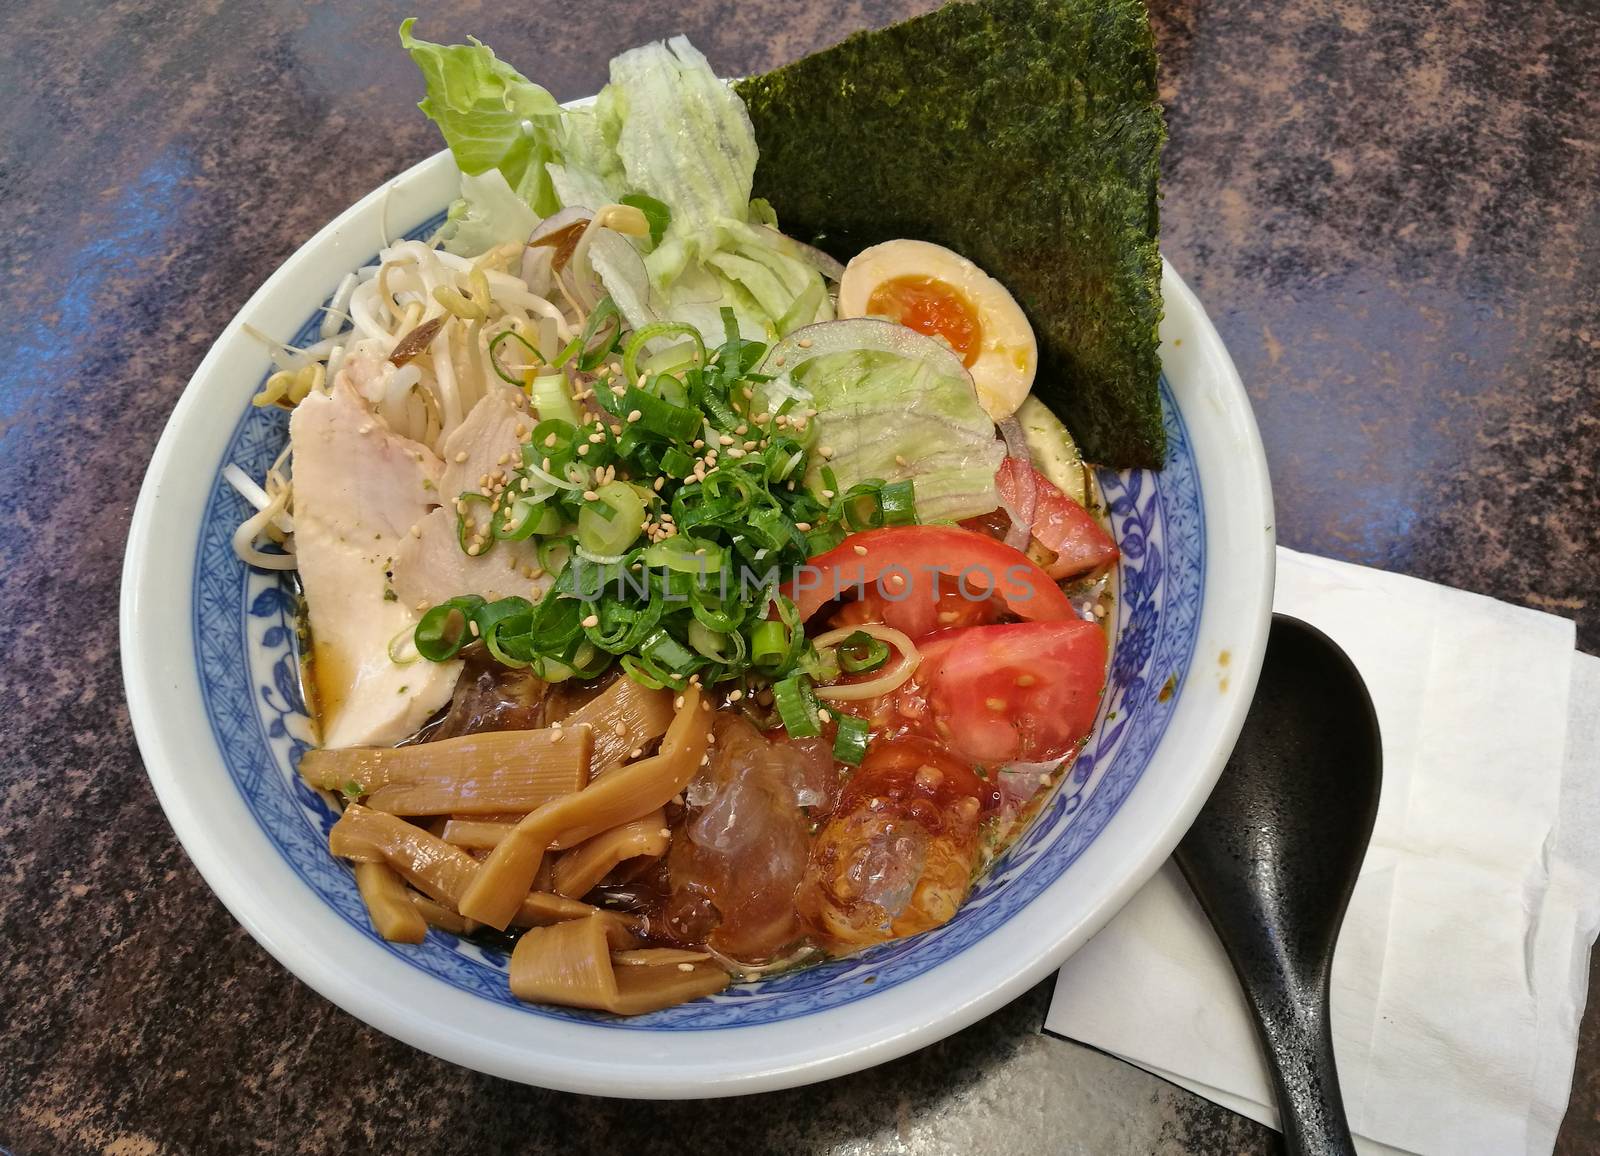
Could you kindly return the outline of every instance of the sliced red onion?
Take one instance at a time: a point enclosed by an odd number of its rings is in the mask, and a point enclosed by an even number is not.
[[[551,249],[553,253],[549,265],[553,276],[564,281],[575,298],[586,307],[591,307],[600,295],[593,272],[584,261],[569,259],[568,263],[557,269],[554,259],[554,246],[545,243],[548,238],[577,224],[592,221],[594,213],[581,205],[562,209],[541,221],[530,234],[524,254],[524,265],[528,266],[530,253],[535,255],[536,262],[539,249]],[[578,256],[574,250],[569,257]]]
[[[609,230],[597,230],[588,248],[586,261],[627,322],[630,329],[639,330],[658,320],[659,316],[651,303],[651,292],[647,270],[637,250],[622,236]]]
[[[1032,527],[1037,506],[1037,487],[1030,453],[1023,430],[1014,416],[1008,416],[997,424],[1006,443],[1008,456],[1017,466],[1014,472],[1016,490],[1014,503],[1001,502],[1011,520],[1005,539],[1007,545],[1020,551],[1025,550],[1031,538]]]
[[[949,346],[898,323],[872,318],[852,318],[812,324],[797,329],[773,347],[762,364],[760,372],[787,380],[795,367],[811,359],[836,353],[881,352],[925,363],[940,373],[964,378],[971,385],[970,374]]]
[[[780,249],[792,249],[792,255],[823,274],[830,281],[837,282],[842,278],[845,266],[822,250],[798,241],[769,226],[763,225],[756,225],[752,227],[759,233],[769,235],[780,243]]]
[[[562,209],[539,222],[530,235],[527,242],[528,246],[538,246],[549,236],[565,229],[578,222],[586,222],[592,219],[594,214],[590,209],[579,206]]]
[[[1002,796],[1002,805],[1012,801],[1019,806],[1026,804],[1038,790],[1042,780],[1067,764],[1067,759],[1057,759],[1049,761],[1030,763],[1017,762],[999,768],[995,778]]]

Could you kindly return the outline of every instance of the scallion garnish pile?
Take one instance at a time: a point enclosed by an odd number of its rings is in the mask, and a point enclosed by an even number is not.
[[[833,547],[849,532],[917,521],[911,481],[866,480],[841,492],[830,470],[823,466],[824,488],[814,494],[801,484],[813,453],[822,456],[803,395],[764,390],[771,377],[758,371],[768,347],[741,337],[732,311],[724,309],[725,342],[709,352],[697,330],[669,322],[645,327],[622,340],[615,310],[607,298],[591,313],[585,330],[550,365],[532,364],[513,377],[491,347],[493,368],[504,380],[527,388],[540,419],[523,446],[521,464],[455,499],[461,548],[476,557],[506,540],[536,540],[540,565],[556,578],[542,599],[457,597],[429,609],[415,629],[416,648],[426,659],[446,662],[476,638],[496,660],[552,680],[594,678],[617,661],[628,676],[652,688],[735,681],[774,683],[775,710],[802,731],[815,724],[816,708],[804,702],[810,677],[836,678],[838,671],[807,642],[794,605],[778,588],[808,558]],[[855,647],[841,647],[838,662],[854,674],[883,664],[888,648],[870,638]],[[567,382],[573,369],[588,383],[574,394]]]

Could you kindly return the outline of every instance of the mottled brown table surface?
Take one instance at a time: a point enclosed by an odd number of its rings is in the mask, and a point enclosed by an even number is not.
[[[254,288],[322,224],[371,188],[439,147],[394,30],[406,10],[383,3],[12,0],[0,6],[0,803],[0,1147],[19,1153],[561,1151],[1233,1153],[1274,1151],[1272,1134],[1106,1057],[1039,1036],[1046,986],[945,1042],[876,1070],[826,1085],[714,1106],[628,1104],[527,1089],[456,1068],[388,1039],[312,994],[254,944],[209,893],[173,838],[143,773],[123,701],[114,615],[123,542],[137,484],[165,418],[207,345]],[[1592,2],[1418,4],[1156,0],[1171,140],[1165,161],[1164,251],[1208,305],[1252,393],[1271,462],[1284,544],[1438,580],[1575,617],[1584,649],[1600,651],[1600,412],[1600,12]],[[438,40],[477,33],[564,99],[596,91],[611,54],[649,38],[684,30],[726,74],[753,72],[930,4],[753,0],[649,4],[524,0],[424,20]],[[1600,1151],[1600,1032],[1590,1011],[1560,1151]]]

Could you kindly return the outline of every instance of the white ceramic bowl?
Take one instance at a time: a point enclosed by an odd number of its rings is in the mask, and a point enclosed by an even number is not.
[[[1237,735],[1259,671],[1270,615],[1274,533],[1267,469],[1248,401],[1230,359],[1196,299],[1169,266],[1164,274],[1163,389],[1172,459],[1162,473],[1102,471],[1123,559],[1110,686],[1093,741],[1033,827],[1003,857],[951,924],[910,940],[634,1020],[519,1004],[508,995],[504,956],[435,932],[419,948],[385,944],[371,932],[347,868],[326,853],[332,811],[291,769],[307,734],[294,673],[290,603],[272,576],[246,570],[227,543],[245,508],[218,475],[230,460],[257,477],[284,442],[283,415],[247,403],[271,366],[243,322],[287,341],[314,330],[321,306],[345,273],[367,262],[388,238],[430,227],[456,192],[456,170],[443,152],[365,198],[326,227],[267,280],[215,343],[184,392],[156,449],[132,522],[120,609],[124,671],[132,719],[153,786],[180,840],[218,897],[265,948],[316,990],[377,1028],[441,1057],[503,1077],[559,1089],[628,1097],[695,1097],[762,1091],[837,1076],[898,1056],[967,1025],[1037,983],[1102,926],[1167,857],[1207,796]]]

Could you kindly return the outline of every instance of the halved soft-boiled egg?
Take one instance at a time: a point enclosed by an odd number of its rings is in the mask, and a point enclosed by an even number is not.
[[[981,406],[996,421],[1011,415],[1029,394],[1037,368],[1037,344],[1029,322],[1007,289],[967,258],[934,243],[899,238],[865,249],[849,262],[840,281],[838,309],[839,317],[881,317],[946,341],[962,359],[973,379]]]

